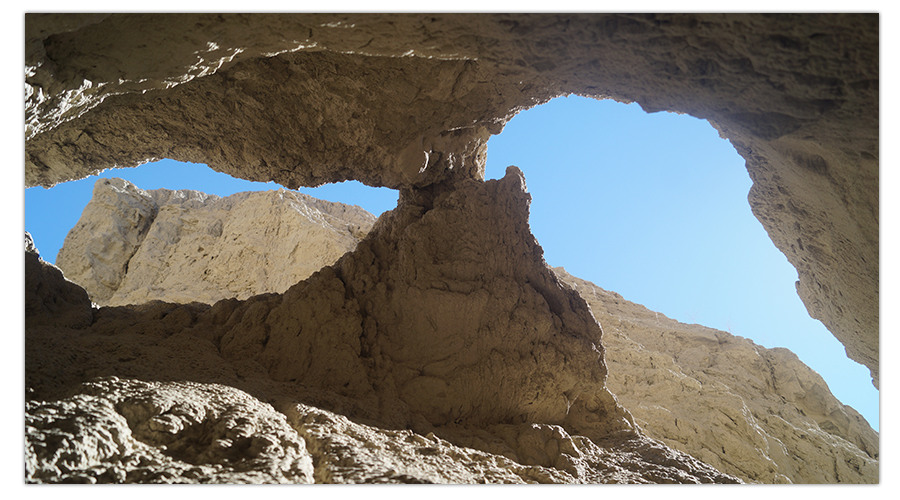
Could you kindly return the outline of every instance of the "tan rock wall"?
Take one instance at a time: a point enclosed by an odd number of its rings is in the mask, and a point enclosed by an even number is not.
[[[405,192],[401,207],[383,217],[354,251],[281,294],[260,294],[246,300],[224,299],[211,306],[196,302],[183,305],[159,302],[88,310],[90,326],[40,327],[26,329],[26,388],[30,405],[27,432],[28,481],[177,482],[278,482],[289,478],[270,454],[302,461],[311,453],[322,467],[312,475],[319,482],[364,482],[475,481],[574,483],[618,482],[657,483],[738,482],[734,478],[642,434],[605,386],[606,369],[599,340],[602,333],[584,300],[543,264],[542,251],[527,229],[528,197],[520,171],[512,167],[501,181],[470,181]],[[297,436],[272,429],[270,423],[243,422],[241,414],[264,400],[289,417],[300,438],[315,438],[316,444],[300,450]],[[138,401],[185,401],[153,405],[132,423],[130,402],[120,402],[121,384],[103,382],[111,377],[139,385]],[[117,443],[137,447],[127,435],[143,433],[144,423],[161,434],[137,455],[108,451],[110,434],[124,436]],[[313,421],[328,424],[329,411],[363,422],[365,426],[329,425],[309,431],[307,415],[324,414]],[[381,449],[399,470],[372,462],[371,451]],[[52,450],[59,434],[86,445]],[[244,396],[223,394],[220,385],[248,392],[253,398],[232,408]],[[196,391],[153,382],[199,383]],[[146,462],[160,466],[165,476],[147,475]],[[60,467],[57,452],[74,456],[70,465]],[[103,386],[84,397],[83,384]],[[225,456],[230,462],[211,471],[205,466],[220,463]],[[486,263],[491,274],[480,273]]]
[[[608,387],[648,434],[748,482],[775,483],[877,483],[879,479],[879,436],[858,412],[834,398],[823,379],[786,348],[765,349],[749,340],[699,325],[680,323],[569,274],[562,268],[555,268],[561,279],[572,285],[585,298],[604,330],[604,344],[609,367]]]
[[[92,300],[99,305],[139,304],[152,300],[186,303],[194,301],[212,303],[225,298],[245,299],[262,291],[281,293],[351,250],[371,228],[376,218],[358,207],[329,202],[291,191],[245,192],[224,198],[188,190],[142,190],[121,179],[101,179],[96,182],[93,196],[75,227],[69,232],[57,259],[58,266],[73,280],[89,290]]]
[[[583,466],[591,445],[576,442],[560,424],[565,422],[539,406],[554,406],[553,399],[528,403],[526,421],[543,422],[540,432],[513,425],[491,425],[475,436],[436,428],[448,423],[446,405],[430,394],[445,392],[444,400],[458,406],[458,415],[510,407],[520,387],[568,400],[571,388],[555,386],[532,388],[535,380],[554,379],[540,368],[571,366],[584,355],[541,337],[544,310],[554,301],[527,294],[528,289],[549,278],[526,274],[532,265],[515,255],[539,256],[520,216],[528,201],[519,172],[512,168],[505,179],[405,201],[420,208],[387,214],[372,237],[338,265],[338,275],[324,269],[316,280],[293,287],[284,306],[277,297],[262,296],[247,302],[254,305],[239,322],[260,333],[248,336],[229,331],[219,341],[222,354],[234,359],[252,354],[276,379],[323,385],[318,380],[334,381],[328,388],[359,400],[375,389],[361,376],[365,369],[353,353],[340,349],[345,343],[374,356],[378,366],[376,379],[401,401],[393,406],[415,408],[417,401],[432,400],[413,426],[423,435],[432,432],[463,445],[529,465],[549,467],[582,479],[598,472]],[[590,306],[593,316],[604,326],[603,347],[610,367],[607,384],[645,433],[749,483],[878,483],[879,437],[858,412],[838,402],[821,378],[786,349],[767,349],[725,332],[674,321],[556,268],[557,288],[573,287]],[[223,211],[236,220],[254,219],[252,213],[275,213],[282,204],[278,196],[258,196],[258,203],[232,206],[201,204],[186,212],[199,212],[215,220]],[[182,277],[187,296],[204,297],[203,284],[191,279],[205,263],[185,256],[166,261]],[[185,215],[176,231],[186,241],[206,232],[204,225],[186,223],[201,215]],[[252,294],[273,293],[273,284],[260,275],[248,281]],[[318,332],[300,343],[281,331],[295,329],[298,324]],[[450,392],[460,386],[486,393],[466,408],[467,395]],[[264,259],[281,269],[279,248],[274,245]],[[353,297],[335,310],[329,294]],[[277,308],[264,319],[268,329],[260,331],[261,313],[273,305]],[[400,423],[407,417],[396,413],[377,417]],[[526,347],[552,343],[556,352]],[[563,442],[580,451],[560,454]],[[131,262],[138,267],[147,255],[135,254]],[[372,272],[373,261],[391,264]],[[484,361],[483,348],[491,347],[490,361]],[[293,211],[291,217],[305,221],[305,213]],[[485,273],[492,278],[482,284],[477,273]],[[353,368],[337,374],[334,364]],[[221,248],[234,253],[241,245],[235,244]],[[230,300],[215,307],[231,311]],[[587,380],[600,378],[586,373],[576,377]],[[354,304],[366,303],[360,316]],[[346,225],[335,216],[333,226]],[[478,199],[492,201],[480,207]]]
[[[95,310],[76,299],[75,313],[91,314],[90,336],[78,322],[28,327],[26,382],[35,399],[102,375],[156,377],[175,372],[233,384],[260,370],[273,384],[302,385],[347,398],[383,425],[550,425],[634,458],[646,481],[729,480],[643,436],[608,390],[600,331],[583,299],[549,272],[527,227],[527,198],[515,171],[499,182],[481,184],[486,143],[516,112],[568,93],[640,103],[648,111],[670,110],[708,119],[745,159],[752,179],[751,206],[775,243],[799,271],[798,291],[808,308],[878,380],[878,15],[803,15],[640,15],[150,14],[76,15],[26,15],[26,186],[51,185],[110,168],[132,166],[161,157],[207,164],[219,171],[250,180],[273,181],[292,187],[353,179],[403,190],[398,208],[355,253],[282,294],[220,301],[214,307],[153,305]],[[135,207],[123,244],[142,231],[142,207]],[[36,311],[55,300],[47,293],[29,296]],[[554,435],[548,431],[519,433],[527,440]],[[118,264],[109,261],[108,283]],[[521,454],[545,460],[534,450]]]

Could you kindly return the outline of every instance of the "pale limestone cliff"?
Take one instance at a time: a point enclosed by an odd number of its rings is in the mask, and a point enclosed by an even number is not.
[[[142,190],[121,179],[101,179],[96,182],[92,198],[75,227],[69,233],[57,258],[57,265],[71,279],[83,285],[97,305],[139,304],[152,300],[186,303],[193,301],[212,303],[225,298],[245,299],[261,290],[280,293],[324,266],[332,264],[355,245],[370,229],[376,218],[358,207],[329,202],[287,190],[239,193],[225,198],[189,190]]]
[[[834,398],[823,379],[786,348],[767,349],[739,336],[697,325],[680,323],[632,302],[556,268],[557,275],[581,293],[604,329],[604,342],[609,369],[608,386],[648,434],[748,482],[775,483],[877,483],[879,479],[879,436],[859,413]]]
[[[786,349],[765,349],[746,339],[698,325],[687,325],[670,319],[556,268],[553,272],[586,300],[594,316],[604,328],[603,343],[610,368],[607,384],[620,403],[633,414],[636,422],[647,434],[748,482],[773,483],[878,483],[879,436],[855,410],[838,402],[821,378]],[[519,431],[494,426],[477,442],[474,437],[457,437],[456,442],[535,465],[567,470],[573,464],[557,462],[559,455],[548,450],[516,452]],[[185,278],[177,286],[201,302],[213,303],[201,282],[193,287],[194,267],[205,268],[207,264],[183,255],[178,263],[174,258],[164,261]],[[281,203],[277,196],[259,196],[259,204],[218,208],[241,221],[253,214],[274,212]],[[473,249],[446,223],[445,244],[429,239],[430,250],[418,254],[429,259],[442,258],[437,247],[451,253],[457,248]],[[185,224],[174,231],[189,241],[195,233],[206,234],[204,224]],[[252,294],[276,292],[262,274],[257,281],[247,280]],[[466,331],[478,332],[463,325],[449,340],[461,343],[469,342]],[[454,323],[452,311],[444,318],[418,321],[423,324]],[[437,283],[439,288],[461,287],[460,283],[447,280],[447,271]],[[478,253],[470,260],[483,260],[488,269],[496,256]],[[239,252],[240,241],[226,247],[215,247],[233,254]],[[261,258],[280,269],[279,259],[264,253]],[[467,304],[449,304],[450,309],[478,310]],[[215,218],[207,204],[194,209]],[[291,217],[305,221],[303,212],[293,211]],[[131,262],[142,266],[138,253]],[[568,436],[562,428],[555,431],[545,431]],[[491,275],[501,277],[504,273],[494,270]],[[338,217],[332,224],[345,226]],[[428,269],[429,265],[419,264],[416,269]],[[287,226],[293,225],[289,219],[280,221]],[[521,327],[506,328],[524,333]],[[91,225],[86,218],[78,224]],[[456,266],[466,263],[454,258]],[[386,307],[373,304],[372,310]],[[450,302],[452,295],[440,302]],[[472,302],[463,295],[460,300]]]

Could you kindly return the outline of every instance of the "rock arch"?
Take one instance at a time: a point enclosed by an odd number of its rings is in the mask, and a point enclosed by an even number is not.
[[[214,169],[245,179],[278,182],[290,187],[353,179],[372,185],[413,190],[456,179],[482,177],[485,142],[516,112],[560,95],[573,94],[640,103],[646,111],[670,110],[708,119],[745,159],[754,185],[749,196],[750,205],[774,242],[799,271],[798,292],[813,317],[821,320],[846,347],[849,356],[867,366],[878,382],[878,143],[879,17],[872,14],[509,15],[459,14],[251,14],[34,14],[26,16],[26,186],[49,186],[111,167],[128,167],[159,157],[210,164]]]

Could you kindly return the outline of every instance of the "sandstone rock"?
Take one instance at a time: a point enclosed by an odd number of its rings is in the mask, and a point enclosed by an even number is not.
[[[498,483],[512,484],[535,483],[567,483],[578,482],[571,475],[551,467],[523,465],[500,454],[493,454],[455,445],[431,433],[424,436],[409,430],[388,430],[356,423],[343,416],[303,404],[295,404],[286,407],[284,411],[292,425],[307,439],[317,459],[316,480],[322,483],[401,483],[412,484],[435,483],[475,484]]]
[[[138,483],[313,483],[313,461],[304,441],[288,424],[283,414],[236,389],[213,384],[143,382],[112,377],[85,384],[64,400],[51,402],[26,402],[26,482]]]
[[[283,414],[237,388],[190,382],[146,382],[108,377],[85,383],[63,400],[50,402],[26,401],[26,481],[34,483],[332,483],[510,483],[647,482],[710,482],[723,477],[714,470],[687,457],[680,458],[705,475],[674,466],[649,466],[630,445],[628,451],[602,449],[583,437],[570,437],[558,427],[553,433],[564,441],[556,455],[569,463],[571,473],[549,466],[523,465],[504,456],[455,445],[430,432],[426,437],[409,430],[392,430],[356,423],[340,415],[300,403],[285,406]],[[643,438],[642,446],[664,450],[662,445]],[[546,439],[531,440],[534,444],[557,443]],[[525,434],[535,435],[534,430],[525,425]]]
[[[369,236],[351,253],[284,293],[284,298],[252,306],[236,326],[217,340],[226,359],[251,358],[263,365],[273,379],[318,386],[358,400],[378,394],[381,421],[401,426],[409,424],[407,412],[418,414],[433,425],[482,425],[500,422],[539,422],[570,426],[591,437],[634,431],[629,418],[604,387],[605,368],[599,343],[601,331],[580,296],[561,284],[543,262],[542,251],[527,228],[529,198],[519,169],[512,168],[499,181],[468,181],[458,185],[401,193],[401,207],[381,217]]]
[[[647,111],[670,110],[709,120],[746,160],[753,183],[750,205],[774,242],[799,272],[798,292],[814,318],[820,319],[846,347],[850,357],[868,366],[878,384],[879,168],[879,18],[877,14],[512,14],[142,14],[74,15],[26,15],[26,186],[48,186],[108,168],[133,166],[161,157],[199,163],[240,178],[276,182],[289,187],[355,179],[374,186],[423,187],[455,177],[482,178],[486,141],[517,112],[561,95],[572,94],[640,103]]]
[[[59,15],[26,16],[26,186],[49,185],[162,157],[199,163],[244,179],[278,182],[289,187],[350,180],[402,189],[400,204],[352,253],[283,293],[222,300],[213,305],[156,303],[96,310],[90,327],[65,319],[60,326],[26,325],[26,385],[32,401],[65,401],[73,389],[100,376],[184,380],[244,387],[261,401],[271,396],[339,402],[348,417],[370,419],[382,428],[495,429],[521,461],[558,460],[551,444],[591,442],[601,450],[585,460],[596,480],[722,482],[734,480],[647,437],[609,390],[600,331],[583,299],[548,270],[527,227],[527,197],[514,170],[501,181],[482,183],[486,140],[519,111],[567,93],[639,103],[648,111],[670,110],[708,119],[744,158],[754,185],[749,197],[754,213],[799,273],[798,292],[810,310],[878,380],[878,15],[809,15],[677,14],[504,15],[116,14],[63,17]],[[865,435],[823,396],[813,377],[786,367],[784,396],[811,410],[816,425],[872,452]],[[739,440],[725,445],[738,450],[735,471],[778,480],[797,463],[777,455],[776,428],[787,434],[805,424],[788,409],[765,421],[773,466],[762,474],[744,459],[754,454]],[[749,435],[750,418],[738,419],[742,384],[723,384],[713,403],[727,402],[717,423],[736,427],[722,439]],[[142,207],[134,207],[126,248],[143,232]],[[864,477],[871,467],[835,438],[839,450]],[[708,357],[747,359],[753,349],[739,344]],[[803,456],[831,438],[815,432]],[[27,306],[39,310],[47,294],[28,294]],[[834,481],[856,477],[834,462]],[[703,349],[692,349],[686,358],[704,364]],[[645,417],[648,429],[667,419]],[[634,474],[619,475],[616,463]],[[65,286],[53,280],[53,295]],[[712,450],[700,459],[717,460]]]
[[[563,268],[554,268],[560,278],[574,287],[588,301],[597,320],[604,326],[604,342],[610,375],[607,383],[623,405],[633,414],[636,422],[647,434],[748,482],[775,483],[878,483],[879,436],[856,410],[839,402],[830,392],[823,379],[785,348],[766,349],[747,339],[698,325],[684,324],[625,300],[619,295],[568,274]]]
[[[58,266],[72,279],[86,288],[95,302],[101,305],[139,304],[152,300],[187,303],[194,301],[212,303],[225,298],[245,299],[262,289],[279,293],[353,249],[374,223],[375,217],[358,207],[329,202],[287,190],[239,193],[225,198],[189,190],[142,190],[121,179],[99,179],[95,185],[93,196],[77,224],[69,233],[57,259]]]
[[[146,192],[121,179],[101,179],[95,183],[91,201],[85,208],[79,221],[67,236],[57,256],[57,264],[69,278],[89,290],[93,302],[105,306],[118,288],[128,268],[128,263],[140,245],[158,211],[158,207]]]

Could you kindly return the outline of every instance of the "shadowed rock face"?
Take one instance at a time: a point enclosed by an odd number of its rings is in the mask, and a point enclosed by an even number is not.
[[[88,326],[92,323],[91,301],[86,291],[80,286],[66,279],[60,269],[46,262],[41,259],[30,234],[25,232],[25,281],[24,285],[26,327],[41,326],[53,326],[79,328]]]
[[[376,394],[370,414],[384,422],[402,422],[416,414],[429,423],[478,423],[507,418],[512,426],[536,418],[598,440],[632,426],[607,389],[599,333],[583,300],[559,284],[539,257],[521,213],[497,237],[452,229],[467,215],[477,229],[522,202],[515,171],[496,183],[482,183],[486,140],[519,111],[567,93],[638,102],[648,111],[670,110],[708,119],[745,159],[754,184],[749,197],[752,210],[799,273],[798,290],[812,316],[821,320],[847,348],[848,356],[868,366],[878,382],[878,15],[284,15],[148,14],[86,15],[26,15],[26,186],[49,186],[109,168],[134,166],[156,157],[199,162],[231,175],[293,187],[353,179],[402,190],[400,205],[354,254],[278,296],[257,296],[244,302],[222,301],[205,312],[195,308],[102,309],[94,313],[93,330],[121,320],[144,332],[193,331],[231,362],[261,368],[277,383],[315,383],[346,397]],[[507,380],[489,368],[518,360],[536,368],[533,374]],[[443,388],[441,349],[463,370]],[[512,390],[510,397],[486,405],[486,380]],[[546,344],[560,357],[528,360],[526,346]],[[569,363],[569,351],[596,356],[598,361]],[[65,384],[31,372],[36,387]],[[491,332],[498,345],[459,332]],[[501,318],[484,315],[495,306],[510,314]],[[506,337],[509,328],[524,329],[524,339]],[[341,371],[315,353],[331,352]],[[544,376],[563,358],[567,369]],[[83,370],[69,382],[75,382],[99,371]],[[410,341],[423,349],[422,354],[407,352]],[[75,348],[70,356],[93,355]]]
[[[480,179],[487,139],[518,111],[568,93],[640,103],[647,111],[670,110],[708,119],[745,159],[754,185],[748,199],[775,244],[799,271],[798,292],[814,318],[820,319],[847,348],[848,356],[869,367],[878,386],[878,15],[476,15],[146,14],[88,15],[39,14],[26,16],[26,186],[49,186],[108,168],[134,166],[155,157],[205,163],[215,169],[247,180],[275,181],[289,187],[355,179],[374,186],[423,187],[453,177]]]

